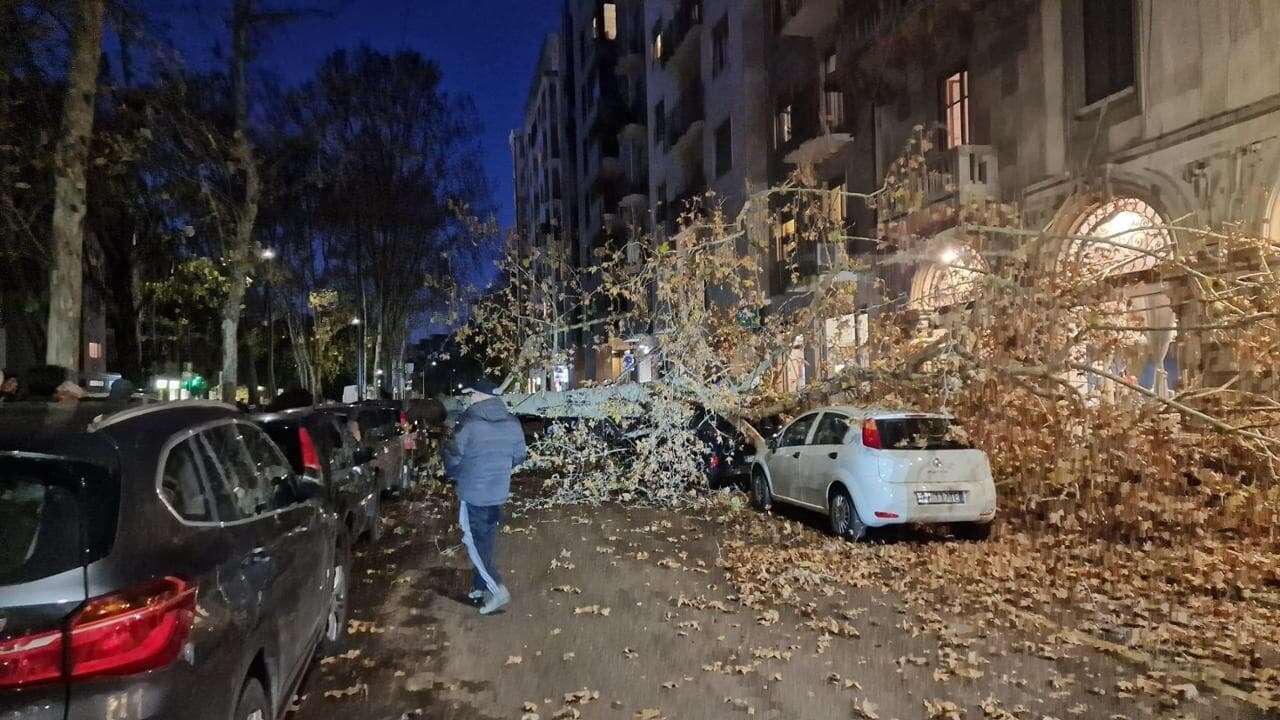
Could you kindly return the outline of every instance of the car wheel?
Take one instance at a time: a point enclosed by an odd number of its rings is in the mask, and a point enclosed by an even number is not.
[[[768,511],[772,508],[773,498],[767,479],[763,471],[757,468],[752,471],[751,488],[751,496],[753,505],[755,509],[762,512]]]
[[[830,529],[832,534],[855,541],[863,539],[867,532],[867,527],[860,518],[847,490],[842,487],[838,487],[830,494],[829,503],[829,513]]]
[[[956,523],[952,528],[954,534],[959,539],[977,542],[987,541],[990,537],[994,523],[990,522],[984,523],[969,522],[971,523]]]
[[[335,551],[334,565],[332,569],[331,600],[328,610],[322,642],[322,649],[326,654],[330,654],[341,646],[345,635],[350,586],[350,547],[343,541]]]
[[[241,691],[232,720],[269,720],[271,714],[265,692],[260,681],[252,677],[247,679]]]

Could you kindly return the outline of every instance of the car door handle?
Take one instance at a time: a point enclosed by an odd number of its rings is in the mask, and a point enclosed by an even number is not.
[[[827,457],[834,460],[838,458],[838,454],[837,450],[832,452],[828,453]]]
[[[801,455],[801,453],[797,451],[792,454],[793,459],[799,459]]]

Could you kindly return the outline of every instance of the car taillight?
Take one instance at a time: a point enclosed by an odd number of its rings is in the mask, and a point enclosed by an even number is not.
[[[401,425],[407,428],[409,424],[406,410],[399,413],[399,421]]]
[[[188,637],[195,615],[196,587],[177,578],[168,577],[87,601],[70,619],[68,628],[19,638],[0,643],[0,688],[19,687],[64,677],[64,657],[68,670],[65,676],[73,680],[97,676],[128,674],[165,667],[177,659]]]
[[[304,428],[299,428],[298,433],[302,464],[304,471],[307,470],[314,472],[318,477],[321,471],[321,465],[318,453],[314,442],[309,432]]]
[[[878,427],[874,419],[865,419],[862,425],[862,442],[865,447],[875,449],[881,449],[882,445]]]

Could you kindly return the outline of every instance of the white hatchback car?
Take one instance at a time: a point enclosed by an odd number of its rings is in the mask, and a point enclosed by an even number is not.
[[[868,528],[910,523],[950,523],[959,536],[969,539],[986,539],[996,510],[996,493],[986,453],[954,440],[949,415],[840,406],[831,406],[801,415],[769,441],[768,448],[756,455],[751,481],[752,498],[757,509],[769,509],[774,501],[810,508],[828,516],[832,533],[856,540],[865,536]]]

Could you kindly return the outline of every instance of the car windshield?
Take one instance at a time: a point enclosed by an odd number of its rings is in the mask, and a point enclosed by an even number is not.
[[[949,418],[925,417],[908,417],[875,420],[883,448],[888,449],[913,449],[920,450],[967,449],[971,447],[965,438],[959,426],[953,424]]]
[[[84,464],[25,458],[0,457],[0,586],[28,582],[58,574],[106,555],[114,535],[119,503],[119,490],[102,469]]]

